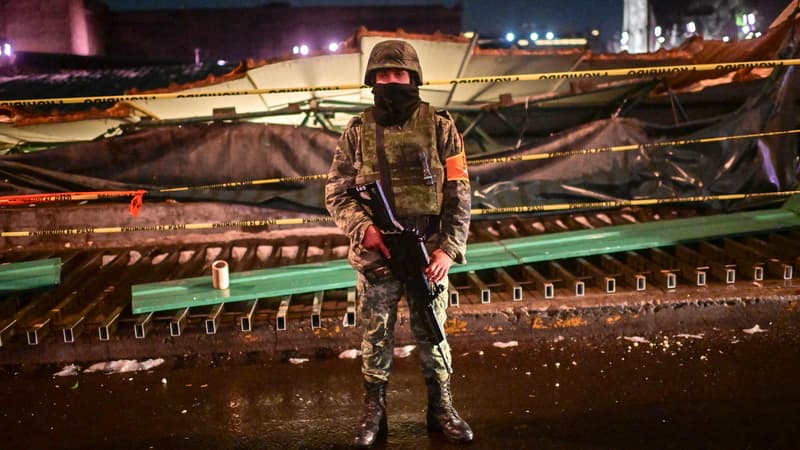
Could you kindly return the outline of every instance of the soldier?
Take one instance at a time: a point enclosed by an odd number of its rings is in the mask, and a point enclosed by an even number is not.
[[[413,226],[424,233],[431,260],[424,272],[430,281],[447,285],[447,275],[452,263],[464,263],[470,216],[470,191],[463,141],[447,111],[437,111],[420,99],[418,86],[422,84],[422,71],[416,51],[409,43],[399,40],[386,40],[375,45],[368,60],[364,83],[373,88],[374,105],[350,121],[340,139],[329,173],[325,191],[327,208],[336,223],[350,238],[348,260],[358,273],[359,319],[365,330],[361,346],[366,390],[363,416],[356,430],[355,445],[366,448],[386,433],[386,387],[391,370],[398,303],[405,290],[403,283],[392,275],[386,263],[391,256],[380,230],[375,226],[362,206],[346,193],[352,185],[380,180],[399,221],[405,227]],[[449,373],[444,358],[450,361],[450,349],[446,341],[442,342],[442,352],[437,351],[426,335],[416,308],[409,308],[411,326],[420,351],[420,362],[428,390],[427,422],[429,430],[442,432],[449,440],[462,443],[473,440],[473,432],[453,407]],[[445,288],[435,302],[435,313],[441,324],[445,322],[448,292]]]

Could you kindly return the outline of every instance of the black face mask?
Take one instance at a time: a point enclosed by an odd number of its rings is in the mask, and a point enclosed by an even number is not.
[[[418,86],[410,84],[387,83],[374,85],[372,91],[375,102],[375,114],[376,122],[383,126],[389,126],[402,124],[411,116],[418,107],[420,103],[419,91]]]

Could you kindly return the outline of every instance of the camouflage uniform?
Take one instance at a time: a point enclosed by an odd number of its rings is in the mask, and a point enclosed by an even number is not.
[[[363,132],[370,124],[369,118],[363,114],[352,119],[341,136],[328,177],[325,191],[327,208],[336,223],[350,238],[349,261],[358,272],[359,319],[365,330],[362,343],[363,361],[362,371],[368,382],[386,382],[390,374],[398,303],[405,290],[401,282],[391,275],[383,257],[377,252],[366,250],[361,245],[365,230],[372,222],[361,205],[347,194],[347,188],[362,182],[369,181],[371,169],[364,164],[364,139],[371,138]],[[438,232],[431,235],[426,242],[429,250],[441,249],[457,263],[464,263],[471,208],[469,182],[466,176],[463,142],[450,115],[442,110],[432,115],[435,146],[430,168],[440,167],[442,175],[435,181],[440,195],[439,214],[435,219],[438,224]],[[444,379],[448,377],[442,358],[426,338],[414,308],[410,308],[411,314],[411,326],[419,346],[421,363],[425,377]],[[410,190],[400,187],[395,189],[398,216],[401,222],[414,224],[418,217],[402,216],[403,195]],[[445,321],[448,294],[446,289],[435,302],[436,314],[440,321]],[[416,120],[428,106],[423,103],[408,122],[398,127],[391,127],[391,131],[401,132]],[[444,342],[442,346],[446,358],[450,359],[450,349]],[[448,173],[448,168],[464,168],[463,173]],[[453,160],[462,160],[461,165],[452,165]]]
[[[349,196],[347,190],[354,185],[381,180],[388,202],[393,205],[397,220],[405,227],[413,226],[424,234],[426,244],[435,262],[428,267],[437,279],[442,276],[446,288],[447,276],[442,271],[448,263],[440,250],[457,263],[464,263],[470,215],[470,191],[463,142],[449,114],[435,111],[420,100],[418,86],[422,85],[422,71],[416,51],[406,41],[388,40],[374,45],[367,64],[364,83],[372,87],[376,105],[350,121],[342,135],[336,150],[326,185],[326,207],[337,224],[350,238],[349,261],[358,273],[359,318],[364,328],[362,344],[365,395],[363,414],[356,427],[354,441],[355,447],[368,448],[387,432],[386,388],[391,369],[398,304],[406,289],[404,282],[393,275],[381,252],[385,252],[383,236],[359,202]],[[435,351],[422,326],[423,320],[409,304],[411,326],[420,350],[420,359],[428,392],[427,424],[430,431],[442,432],[449,441],[461,443],[473,441],[473,431],[453,407],[450,378],[445,362],[450,359],[450,349],[446,342],[440,343],[443,352]],[[434,302],[435,316],[442,323],[446,320],[447,289]]]

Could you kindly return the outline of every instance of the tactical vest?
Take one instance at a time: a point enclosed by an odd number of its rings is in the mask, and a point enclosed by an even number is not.
[[[438,215],[441,208],[444,173],[444,169],[437,150],[435,111],[424,101],[402,129],[391,127],[384,127],[384,145],[387,162],[390,169],[395,211],[397,218],[408,217]],[[356,177],[356,184],[367,183],[381,179],[376,143],[376,124],[372,108],[368,108],[362,115],[362,166]]]

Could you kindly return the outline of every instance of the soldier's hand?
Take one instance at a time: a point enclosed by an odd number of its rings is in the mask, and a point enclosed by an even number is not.
[[[440,249],[435,249],[430,256],[429,264],[425,269],[425,274],[432,282],[437,283],[439,282],[447,276],[449,269],[453,263],[453,259]]]
[[[383,239],[382,232],[374,225],[370,225],[365,232],[361,245],[365,248],[372,251],[380,252],[385,258],[390,259],[391,257],[390,252]]]

